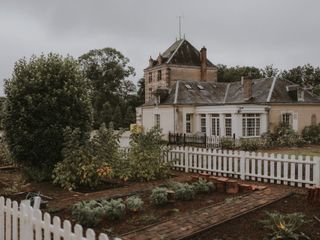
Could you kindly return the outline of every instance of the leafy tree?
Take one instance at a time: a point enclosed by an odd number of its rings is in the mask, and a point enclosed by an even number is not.
[[[138,81],[138,89],[137,93],[138,101],[138,105],[142,105],[145,101],[145,80],[146,79],[142,78]]]
[[[119,139],[121,132],[116,133],[113,129],[107,129],[103,124],[92,138],[87,137],[83,137],[78,129],[73,129],[67,128],[64,136],[63,161],[56,164],[53,174],[54,183],[58,184],[62,187],[69,190],[77,189],[81,187],[87,187],[92,188],[96,187],[105,180],[113,176],[115,165],[118,164],[119,154]]]
[[[219,64],[217,65],[218,69],[218,81],[221,82],[231,82],[240,81],[242,76],[251,75],[252,78],[257,79],[262,77],[262,75],[260,71],[261,70],[257,68],[252,66],[245,66],[239,67],[241,66],[232,67],[228,67],[225,65]]]
[[[133,133],[131,136],[130,146],[130,150],[128,154],[128,159],[132,167],[131,174],[132,179],[137,180],[144,181],[148,181],[158,179],[165,178],[169,176],[170,167],[170,163],[163,161],[163,154],[166,154],[167,148],[165,144],[163,143],[161,131],[159,128],[154,127],[149,131],[145,133]]]
[[[107,102],[110,104],[107,108],[112,114],[117,114],[121,116],[125,115],[120,106],[122,105],[128,95],[135,91],[134,85],[132,82],[125,79],[135,74],[133,67],[129,66],[129,59],[125,57],[122,53],[112,48],[106,48],[102,49],[98,49],[92,50],[85,54],[79,57],[79,60],[86,77],[91,81],[93,90],[92,100],[94,111],[94,128],[98,128],[104,122],[107,126],[111,120],[106,114],[106,105],[104,106]],[[120,122],[117,127],[123,127]],[[116,107],[120,107],[120,115],[119,111]]]
[[[314,67],[309,64],[306,64],[306,65],[293,68],[289,70],[284,70],[281,74],[281,78],[286,79],[298,84],[306,86],[310,86],[314,87],[314,92],[316,93],[320,92],[319,85],[320,87],[320,68],[318,67]]]
[[[62,159],[61,152],[63,141],[63,132],[66,127],[75,128],[79,128],[83,134],[90,130],[91,118],[91,108],[89,90],[89,83],[83,75],[76,60],[69,56],[65,58],[57,54],[50,53],[50,55],[32,56],[28,62],[25,58],[21,59],[15,63],[14,70],[12,77],[5,82],[6,104],[6,109],[4,123],[4,127],[10,151],[14,160],[23,165],[27,168],[32,166],[34,170],[45,171],[50,175],[53,167],[56,163]]]
[[[264,69],[261,69],[261,73],[263,77],[267,78],[269,77],[273,77],[275,76],[280,72],[279,69],[273,67],[272,63],[271,65],[267,65]]]

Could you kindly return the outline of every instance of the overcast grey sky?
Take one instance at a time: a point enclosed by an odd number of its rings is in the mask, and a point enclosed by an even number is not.
[[[21,57],[29,57],[33,54],[47,53],[51,51],[65,55],[70,54],[77,57],[91,49],[113,47],[120,51],[131,60],[131,65],[135,67],[137,75],[134,80],[139,79],[143,74],[143,69],[147,66],[149,55],[155,57],[173,43],[178,34],[178,16],[183,15],[182,32],[186,34],[186,39],[190,41],[195,47],[200,48],[204,45],[208,50],[208,58],[214,63],[221,63],[229,65],[250,65],[261,67],[270,64],[282,69],[310,63],[314,65],[320,65],[320,1],[315,0],[177,0],[30,0],[0,0],[0,95],[4,94],[2,79],[10,77],[13,69],[14,62]]]

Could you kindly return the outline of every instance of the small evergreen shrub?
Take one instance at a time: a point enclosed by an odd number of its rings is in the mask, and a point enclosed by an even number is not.
[[[84,202],[79,202],[73,205],[71,212],[72,212],[72,216],[82,225],[86,226],[87,227],[93,227],[97,225],[102,219],[103,215],[102,206],[98,202],[93,200],[94,201]]]
[[[140,197],[136,196],[132,196],[128,198],[125,201],[126,206],[128,210],[135,212],[142,210],[144,203]]]
[[[155,205],[165,205],[168,201],[168,197],[167,188],[158,187],[154,189],[153,189],[150,197],[151,203]]]
[[[104,215],[110,220],[118,220],[122,219],[125,215],[126,206],[125,205],[122,199],[121,198],[119,199],[112,199],[107,201],[105,200],[101,201],[102,206]]]
[[[244,151],[254,151],[258,150],[261,146],[259,139],[249,139],[243,138],[241,139],[240,140],[240,149]]]
[[[214,186],[212,182],[209,182],[204,179],[200,178],[197,182],[195,182],[192,184],[194,189],[196,193],[206,193],[204,194],[212,192],[214,190]]]
[[[292,240],[309,240],[310,238],[305,235],[305,234],[301,232],[297,232],[298,229],[307,222],[304,215],[301,213],[281,214],[277,212],[272,212],[274,213],[267,212],[267,219],[260,221],[266,229],[270,230],[271,232],[266,239],[267,240],[285,239]]]
[[[235,143],[234,139],[225,137],[222,137],[220,140],[220,147],[223,149],[234,149],[235,147]]]
[[[172,186],[172,190],[176,191],[175,192],[175,198],[179,200],[187,201],[191,200],[195,198],[195,194],[196,194],[195,190],[193,186],[187,183],[174,183]]]

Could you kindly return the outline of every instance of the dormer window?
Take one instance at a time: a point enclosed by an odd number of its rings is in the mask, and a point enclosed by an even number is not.
[[[197,86],[200,90],[204,90],[204,87],[202,85],[198,84]]]
[[[160,70],[158,70],[157,75],[157,79],[158,81],[162,80],[162,71]]]
[[[189,84],[185,84],[185,87],[189,90],[193,89],[192,88]]]

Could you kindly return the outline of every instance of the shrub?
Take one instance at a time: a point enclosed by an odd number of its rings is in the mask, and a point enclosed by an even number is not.
[[[51,172],[55,164],[63,159],[61,153],[63,145],[63,132],[66,127],[73,129],[78,128],[82,134],[90,131],[91,117],[90,90],[90,84],[82,74],[78,62],[71,57],[64,57],[51,53],[48,56],[42,55],[38,57],[33,56],[28,62],[26,59],[21,59],[15,63],[14,70],[11,79],[7,80],[5,84],[6,101],[5,104],[5,114],[3,123],[7,141],[12,158],[18,163],[24,167],[32,167],[40,169],[45,169],[50,173],[48,177],[51,177]]]
[[[135,212],[142,210],[143,206],[144,203],[140,197],[136,196],[132,196],[128,198],[125,201],[126,206],[128,210]]]
[[[212,182],[209,182],[204,179],[200,178],[197,182],[195,182],[192,184],[194,189],[196,193],[209,193],[214,190],[214,186]]]
[[[266,140],[264,140],[268,143],[269,147],[278,146],[287,146],[291,147],[292,146],[302,146],[305,142],[301,136],[292,129],[292,127],[286,124],[280,124],[279,126],[275,128],[274,132],[266,134]]]
[[[97,225],[102,219],[103,215],[102,206],[98,202],[93,200],[94,201],[84,202],[79,202],[73,205],[72,210],[72,215],[80,224],[85,226],[88,227],[92,227]]]
[[[121,198],[119,199],[112,199],[108,201],[105,200],[101,201],[102,206],[104,215],[110,220],[118,220],[122,219],[125,215],[125,211],[126,207]]]
[[[2,136],[0,139],[0,165],[5,165],[12,164],[13,162],[9,151],[8,146],[4,138]]]
[[[235,142],[232,138],[222,137],[220,140],[220,145],[222,149],[234,149],[235,147]]]
[[[320,124],[316,125],[314,125],[305,127],[302,132],[302,136],[305,141],[315,144],[319,144],[320,142]]]
[[[303,233],[298,233],[296,232],[303,224],[307,223],[307,222],[304,215],[300,213],[285,214],[281,214],[277,212],[275,212],[271,213],[267,212],[267,219],[260,221],[266,229],[272,230],[271,231],[271,232],[267,239],[273,240],[274,239],[284,239],[293,240],[306,239],[304,240],[310,239]]]
[[[172,187],[172,188],[175,192],[175,198],[179,200],[183,200],[186,201],[191,200],[195,198],[195,190],[193,186],[187,183],[174,183]]]
[[[132,167],[131,170],[131,178],[135,180],[146,181],[167,178],[170,173],[170,163],[163,161],[163,154],[166,154],[167,148],[163,142],[161,137],[162,137],[160,129],[156,127],[145,133],[132,133],[131,136],[130,146],[130,150],[128,154],[128,159]]]
[[[259,139],[249,139],[243,138],[241,139],[240,140],[240,149],[244,151],[254,151],[258,150],[261,146],[260,141],[259,143]]]
[[[151,203],[155,205],[163,205],[167,203],[168,201],[168,197],[167,188],[158,187],[154,189],[153,189],[150,197]]]
[[[67,128],[65,132],[65,142],[64,147],[62,151],[64,160],[58,163],[57,163],[53,172],[53,182],[68,190],[73,190],[82,187],[86,187],[93,188],[101,184],[103,180],[112,176],[112,169],[106,160],[95,152],[91,142],[90,142],[88,138],[84,138],[79,129],[74,130]],[[104,144],[108,145],[109,141]]]

